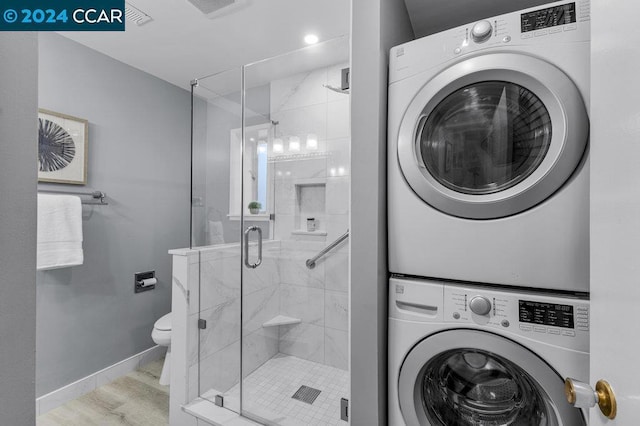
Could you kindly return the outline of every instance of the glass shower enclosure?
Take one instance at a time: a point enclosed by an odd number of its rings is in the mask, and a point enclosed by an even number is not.
[[[199,396],[266,425],[316,425],[348,424],[340,418],[349,395],[348,366],[348,299],[350,151],[349,95],[346,80],[349,64],[349,39],[340,38],[198,80],[193,85],[192,113],[193,163],[191,240],[199,255],[199,306],[198,353],[193,358],[198,364]]]

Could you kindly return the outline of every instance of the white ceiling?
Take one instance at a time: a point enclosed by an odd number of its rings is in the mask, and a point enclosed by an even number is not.
[[[139,27],[128,21],[125,32],[65,32],[60,34],[84,45],[183,88],[189,89],[191,80],[285,53],[305,46],[303,38],[306,33],[316,33],[322,41],[349,34],[350,20],[350,0],[248,0],[245,6],[217,18],[209,19],[186,0],[131,0],[129,3],[151,16],[153,21]]]

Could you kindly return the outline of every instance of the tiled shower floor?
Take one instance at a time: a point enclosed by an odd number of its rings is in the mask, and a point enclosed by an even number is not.
[[[316,426],[347,425],[347,422],[340,420],[340,398],[348,398],[348,372],[343,370],[288,355],[278,354],[259,367],[245,379],[243,410],[268,421],[283,426]],[[312,404],[292,399],[293,394],[303,385],[322,391]],[[238,401],[240,390],[238,384],[225,393],[225,401]]]

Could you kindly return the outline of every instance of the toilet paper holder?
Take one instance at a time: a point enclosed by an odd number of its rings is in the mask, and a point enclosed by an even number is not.
[[[155,275],[155,271],[148,271],[146,272],[140,272],[134,274],[134,292],[138,293],[154,289],[157,282]]]

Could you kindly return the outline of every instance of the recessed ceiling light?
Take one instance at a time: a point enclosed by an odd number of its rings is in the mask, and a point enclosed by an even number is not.
[[[317,35],[313,34],[307,34],[304,38],[305,43],[311,45],[311,44],[315,44],[319,41],[319,37]]]

